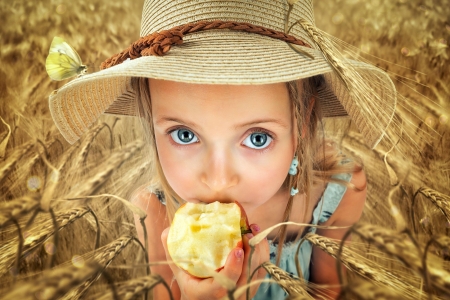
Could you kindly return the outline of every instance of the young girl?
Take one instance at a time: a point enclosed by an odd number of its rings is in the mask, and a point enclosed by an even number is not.
[[[238,201],[242,204],[251,223],[252,233],[244,236],[242,247],[236,247],[229,255],[225,266],[220,272],[239,286],[246,284],[249,255],[249,240],[263,230],[283,221],[344,227],[353,225],[361,216],[366,195],[366,180],[361,166],[343,155],[333,142],[324,137],[321,118],[349,116],[364,136],[369,147],[373,147],[380,141],[391,119],[395,105],[395,89],[387,74],[367,64],[342,58],[323,34],[315,27],[311,0],[246,0],[222,1],[148,0],[144,5],[140,39],[125,50],[104,62],[102,71],[77,78],[50,96],[50,110],[59,130],[70,143],[76,141],[103,112],[141,117],[153,155],[154,166],[152,183],[137,192],[133,201],[148,213],[146,221],[150,246],[149,258],[151,262],[171,260],[166,248],[166,239],[174,212],[184,202],[202,203]],[[269,260],[289,272],[312,282],[326,285],[328,295],[334,299],[340,291],[335,260],[306,241],[302,244],[298,258],[303,274],[296,273],[295,256],[300,237],[310,231],[335,239],[341,239],[347,229],[319,229],[308,227],[287,226],[271,234],[257,246],[251,262],[251,271],[264,262]],[[152,273],[158,273],[169,283],[176,298],[189,299],[217,299],[226,295],[226,290],[212,278],[198,280],[170,263],[152,267]],[[250,293],[256,299],[283,299],[287,294],[276,284],[253,285]],[[163,287],[156,287],[155,300],[169,297]],[[263,279],[266,275],[261,269],[253,279]]]

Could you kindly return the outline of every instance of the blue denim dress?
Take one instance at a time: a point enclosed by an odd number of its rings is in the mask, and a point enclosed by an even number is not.
[[[314,210],[311,223],[316,225],[327,221],[337,208],[346,191],[346,186],[330,182],[327,186],[322,196]],[[280,259],[279,267],[291,274],[294,277],[298,277],[295,262],[295,257],[300,240],[295,242],[287,242],[284,244]],[[255,300],[272,299],[272,300],[285,299],[287,295],[285,291],[276,283],[262,283],[259,288],[257,293],[253,299]],[[312,250],[312,244],[305,240],[301,245],[298,257],[301,267],[303,278],[309,281],[310,273],[310,265]],[[277,245],[269,239],[270,255],[270,261],[275,264],[276,260]],[[351,178],[351,174],[338,174],[331,177],[349,182]],[[310,227],[308,232],[316,233],[316,227]],[[268,274],[266,278],[271,278]]]

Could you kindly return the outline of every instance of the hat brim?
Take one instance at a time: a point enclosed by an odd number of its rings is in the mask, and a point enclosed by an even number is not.
[[[265,84],[292,81],[317,75],[324,74],[326,83],[319,91],[319,97],[325,118],[357,114],[349,93],[335,74],[320,50],[302,47],[303,51],[308,52],[314,59],[292,50],[287,43],[268,37],[241,32],[218,30],[209,30],[185,36],[183,44],[172,48],[165,56],[146,56],[131,60],[98,72],[81,76],[68,83],[49,96],[50,110],[58,128],[69,143],[75,142],[102,113],[110,113],[127,115],[134,114],[134,92],[131,86],[131,77],[143,77],[202,84]],[[378,143],[395,110],[395,87],[387,74],[374,66],[358,61],[349,60],[345,62],[355,68],[372,88],[374,92],[385,96],[376,98],[388,103],[373,103],[377,107],[389,107],[382,113],[391,116],[380,127],[380,132],[373,132],[373,128],[364,128],[364,124],[356,124],[360,131],[368,137],[371,148]]]

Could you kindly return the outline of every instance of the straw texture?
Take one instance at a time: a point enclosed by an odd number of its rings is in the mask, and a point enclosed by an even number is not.
[[[254,33],[217,29],[197,32],[184,36],[182,45],[175,45],[163,56],[145,56],[125,61],[102,71],[80,77],[67,84],[50,96],[50,110],[57,126],[63,135],[70,143],[74,143],[103,112],[124,115],[132,115],[136,114],[134,92],[130,85],[130,77],[145,77],[193,83],[212,84],[265,84],[291,81],[318,75],[326,74],[324,86],[319,88],[319,98],[322,102],[325,117],[340,117],[350,115],[365,138],[368,145],[373,148],[380,140],[393,115],[395,106],[395,88],[387,74],[372,66],[357,61],[345,60],[340,63],[357,71],[369,86],[366,92],[380,95],[373,99],[373,107],[355,105],[349,92],[310,35],[300,26],[293,26],[289,34],[313,47],[311,48],[296,45],[315,59],[292,50],[286,42]],[[194,1],[181,0],[165,1],[145,1],[141,26],[141,37],[191,23],[216,20],[248,23],[285,33],[285,25],[289,26],[301,19],[314,26],[312,0],[297,1],[286,25],[287,2],[283,0],[243,0],[221,1],[202,0]],[[375,115],[376,122],[366,121],[382,108],[379,116]]]

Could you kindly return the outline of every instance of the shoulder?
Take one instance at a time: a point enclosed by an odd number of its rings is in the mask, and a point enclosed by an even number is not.
[[[144,186],[134,192],[131,198],[131,202],[146,212],[145,224],[147,235],[148,244],[151,251],[148,252],[149,263],[165,261],[167,260],[166,254],[161,239],[162,234],[165,229],[170,226],[166,212],[166,207],[158,197],[158,193],[154,193]],[[152,274],[158,274],[162,276],[165,281],[169,283],[172,282],[173,274],[170,268],[167,264],[155,264],[150,267]],[[167,292],[165,288],[160,285],[153,290],[154,299],[166,299]],[[139,220],[135,220],[137,233],[140,239],[144,244],[145,240],[143,228]],[[178,287],[175,282],[171,287],[172,291],[175,295],[179,295]]]
[[[152,249],[149,253],[150,261],[156,261],[165,260],[165,253],[161,241],[161,235],[165,228],[169,227],[170,224],[166,215],[166,208],[159,200],[156,194],[145,188],[140,188],[135,191],[131,198],[131,202],[143,210],[147,215],[144,221],[149,244]],[[136,229],[140,240],[144,242],[145,240],[144,233],[144,229],[139,219],[135,219]]]
[[[347,188],[338,206],[335,211],[328,220],[326,225],[343,226],[350,226],[357,222],[360,218],[362,214],[364,207],[366,198],[367,188],[367,184],[365,172],[361,169],[353,172],[350,182],[350,187]]]
[[[146,222],[153,223],[156,225],[165,225],[164,229],[169,226],[166,215],[166,208],[163,201],[161,199],[161,195],[157,193],[154,193],[144,186],[142,186],[135,191],[132,195],[130,201],[135,205],[145,211],[147,215]]]

